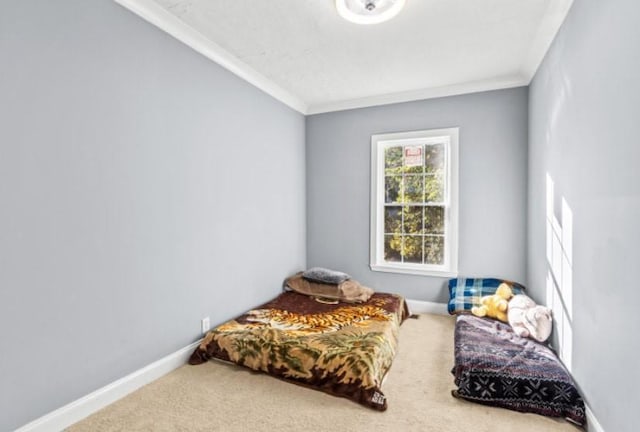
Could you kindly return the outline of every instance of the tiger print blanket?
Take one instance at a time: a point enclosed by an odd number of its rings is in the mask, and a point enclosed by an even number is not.
[[[189,364],[200,364],[212,358],[229,361],[254,370],[264,372],[285,380],[317,389],[333,395],[345,397],[377,410],[385,410],[388,404],[380,386],[392,363],[398,343],[399,327],[409,313],[404,298],[394,294],[376,293],[367,302],[358,304],[322,304],[300,293],[286,292],[269,302],[217,327],[208,333],[191,357]]]

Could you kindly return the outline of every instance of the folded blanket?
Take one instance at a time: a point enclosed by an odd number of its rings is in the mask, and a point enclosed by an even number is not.
[[[303,272],[302,277],[307,280],[314,282],[324,283],[329,284],[339,284],[345,281],[351,279],[349,275],[345,273],[320,267],[314,267]]]
[[[349,303],[358,303],[367,301],[373,295],[374,291],[370,288],[364,286],[352,279],[346,280],[339,284],[316,283],[303,278],[303,272],[300,272],[284,280],[284,287],[300,293],[324,299],[334,299]]]

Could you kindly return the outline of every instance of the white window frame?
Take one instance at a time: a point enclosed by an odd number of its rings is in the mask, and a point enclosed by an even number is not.
[[[458,159],[459,128],[452,128],[438,129],[371,135],[371,201],[370,242],[370,268],[374,271],[445,277],[456,277],[458,270]],[[445,143],[445,188],[443,204],[445,208],[444,229],[444,265],[393,262],[384,261],[384,221],[385,187],[385,149],[392,146],[398,146],[431,144],[436,143]]]

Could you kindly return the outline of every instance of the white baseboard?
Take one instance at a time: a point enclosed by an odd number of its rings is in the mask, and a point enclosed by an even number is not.
[[[585,405],[586,410],[587,426],[587,431],[590,432],[604,432],[604,430],[598,421],[588,405]]]
[[[186,363],[194,349],[198,346],[201,341],[197,341],[175,352],[89,394],[25,425],[14,432],[43,432],[60,431],[83,419],[145,385],[159,378]]]
[[[447,309],[447,304],[443,303],[438,303],[407,299],[406,301],[409,307],[410,313],[424,313],[439,314],[444,315],[448,314]]]

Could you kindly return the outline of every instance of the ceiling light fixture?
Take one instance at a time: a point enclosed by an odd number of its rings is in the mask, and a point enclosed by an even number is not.
[[[339,14],[345,19],[354,23],[361,24],[377,24],[388,20],[394,17],[401,11],[407,0],[336,0],[336,7]]]

